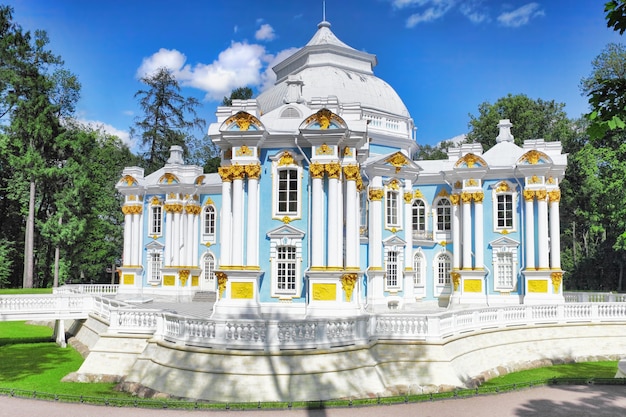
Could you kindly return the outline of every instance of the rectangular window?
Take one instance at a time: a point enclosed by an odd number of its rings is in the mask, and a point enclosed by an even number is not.
[[[445,199],[441,199],[437,205],[437,230],[442,232],[451,230],[451,206],[449,200]]]
[[[209,206],[205,208],[205,213],[204,234],[209,237],[214,236],[216,223],[215,218],[215,210],[213,206]]]
[[[161,252],[153,252],[149,254],[149,269],[150,267],[149,276],[150,281],[161,281]]]
[[[426,213],[425,206],[424,202],[420,200],[416,200],[412,206],[412,220],[413,234],[416,236],[424,236],[426,229]]]
[[[398,288],[398,252],[394,251],[390,251],[387,253],[386,268],[386,282],[388,288]]]
[[[162,206],[151,206],[151,212],[150,235],[162,235]]]
[[[501,229],[504,228],[513,228],[513,196],[510,194],[501,194],[497,196],[497,227]]]
[[[387,191],[386,196],[386,222],[387,226],[399,226],[398,215],[398,205],[399,205],[398,201],[399,193],[395,191]]]
[[[278,172],[278,214],[293,214],[298,212],[298,171],[295,169],[283,169]]]
[[[503,289],[513,289],[513,257],[512,253],[505,252],[501,252],[497,254],[496,262],[497,261],[496,271],[497,275],[497,287]]]
[[[284,293],[295,293],[296,287],[296,248],[292,246],[279,246],[277,249],[277,292]]]

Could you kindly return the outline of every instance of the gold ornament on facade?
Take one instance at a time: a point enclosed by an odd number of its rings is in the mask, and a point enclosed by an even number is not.
[[[496,190],[497,193],[510,191],[510,187],[508,183],[506,181],[502,181],[497,185]]]
[[[314,162],[310,164],[309,169],[310,174],[312,178],[323,178],[325,171],[325,169],[324,165],[316,162]]]
[[[446,247],[448,242],[444,240],[438,243],[444,248]]]
[[[258,164],[251,164],[245,166],[245,172],[248,178],[250,179],[254,179],[258,180],[260,178],[261,172],[261,166]]]
[[[284,217],[280,219],[284,224],[289,224],[292,220],[292,218],[288,216],[284,216]]]
[[[529,179],[529,183],[532,184],[538,184],[542,183],[542,180],[536,175],[534,175]]]
[[[549,202],[559,202],[561,197],[561,193],[560,190],[551,190],[553,191],[549,191],[548,194]]]
[[[340,178],[341,172],[341,165],[337,162],[333,163],[329,163],[325,165],[325,169],[327,173],[329,178],[337,179]]]
[[[353,156],[353,152],[351,148],[349,147],[345,147],[343,152],[343,156],[346,157],[351,157]]]
[[[177,177],[174,174],[170,173],[165,173],[159,180],[158,182],[161,183],[168,183],[166,184],[178,183],[179,181]]]
[[[523,192],[524,199],[528,202],[534,200],[535,196],[535,191],[526,189]]]
[[[179,271],[179,276],[182,288],[183,287],[185,287],[189,277],[190,271],[191,270],[184,269]]]
[[[253,155],[253,151],[246,145],[243,145],[236,150],[236,155],[237,157],[246,156],[251,156]]]
[[[364,186],[362,178],[359,170],[359,173],[356,182],[356,187],[359,192],[363,190],[364,188]]]
[[[130,201],[135,201],[137,200],[137,196],[135,195],[129,195],[128,197],[127,195],[127,200]]]
[[[393,233],[396,234],[398,230],[396,227],[393,227],[389,230]]]
[[[220,176],[223,182],[231,182],[232,180],[232,174],[231,167],[229,166],[225,166],[223,167],[219,167],[218,169],[218,173]]]
[[[457,193],[455,194],[450,195],[450,200],[453,205],[458,205],[460,202],[460,194]]]
[[[455,167],[458,167],[464,163],[466,164],[468,168],[473,168],[475,164],[476,165],[482,166],[486,165],[485,161],[480,157],[472,153],[468,153],[458,160],[456,164],[455,163]]]
[[[369,194],[369,200],[374,201],[381,201],[383,197],[384,194],[384,190],[382,189],[370,188],[369,191],[368,196]]]
[[[461,189],[462,187],[462,182],[460,181],[456,181],[454,184],[454,188],[457,189]]]
[[[162,203],[160,199],[157,197],[155,196],[154,195],[150,201],[150,204],[153,205],[161,205]]]
[[[122,205],[122,210],[123,214],[131,214],[129,215],[137,214],[141,214],[144,208],[140,205],[124,205],[123,207]]]
[[[399,152],[397,152],[390,157],[386,159],[386,162],[390,164],[395,167],[395,172],[398,173],[401,169],[404,166],[409,164],[408,160],[405,155]]]
[[[443,187],[437,195],[437,197],[449,197],[449,193],[447,189],[444,188]]]
[[[478,203],[482,203],[484,199],[484,194],[481,190],[481,192],[474,192],[472,196],[474,201]]]
[[[407,192],[405,193],[404,194],[404,199],[405,203],[410,204],[412,202],[413,198],[413,194],[411,192]]]
[[[120,181],[121,182],[125,182],[127,186],[131,186],[137,184],[137,182],[135,178],[129,175],[125,175]]]
[[[461,194],[461,199],[464,204],[466,204],[471,203],[473,196],[473,194],[468,192],[464,192],[462,193]]]
[[[196,204],[189,204],[185,206],[185,211],[187,214],[194,215],[199,215],[202,210],[200,206]]]
[[[316,151],[316,155],[333,155],[334,153],[334,149],[330,147],[325,143],[324,142],[321,146],[317,147]]]
[[[295,164],[294,159],[290,152],[286,151],[282,153],[280,158],[278,162],[278,166],[296,165]]]
[[[478,186],[478,182],[474,179],[468,179],[467,182],[467,186],[473,187]]]
[[[548,177],[546,181],[547,184],[551,184],[552,185],[556,184],[556,181],[554,177]]]
[[[541,190],[537,190],[536,193],[535,192],[538,201],[545,201],[547,196],[547,190],[545,189],[539,189]]]
[[[424,197],[422,193],[419,189],[416,189],[414,192],[414,198],[416,199],[420,199]]]
[[[552,282],[554,293],[559,293],[559,291],[562,281],[563,273],[561,272],[554,272],[550,274]]]
[[[164,205],[164,209],[166,212],[173,213],[182,213],[183,209],[183,205],[180,203],[168,203]]]
[[[452,272],[450,273],[453,284],[454,290],[455,292],[459,290],[460,285],[461,281],[461,276],[459,272]]]
[[[197,185],[202,185],[203,181],[204,183],[205,175],[201,175],[197,177],[194,182],[196,186]]]
[[[233,180],[240,180],[244,179],[245,175],[245,166],[243,165],[234,165],[232,166],[231,167],[231,171]]]
[[[216,278],[217,276],[219,297],[220,299],[224,297],[224,293],[225,291],[228,278],[226,273],[219,271],[215,273]]]
[[[232,123],[236,123],[238,127],[241,131],[248,131],[251,125],[260,125],[259,121],[251,114],[246,112],[241,111],[228,118],[224,123],[228,125]]]
[[[342,288],[346,295],[346,299],[349,303],[351,301],[352,295],[355,285],[357,281],[357,274],[352,273],[348,274],[343,274],[341,278]]]
[[[343,168],[344,175],[346,180],[351,181],[357,181],[360,176],[360,170],[358,165],[348,165],[344,167]]]
[[[387,185],[387,187],[397,191],[400,187],[400,184],[398,180],[396,179],[392,179]]]
[[[329,110],[324,108],[320,110],[316,113],[310,116],[306,119],[305,123],[308,124],[315,121],[319,124],[321,130],[325,130],[330,127],[331,121],[334,117],[333,113]]]
[[[208,200],[206,200],[204,205],[206,206],[210,205],[214,205],[214,202],[210,197],[206,199]]]
[[[169,195],[168,193],[167,199],[169,200],[173,200],[177,199],[177,194],[175,193],[170,193]]]
[[[522,156],[521,160],[524,161],[528,162],[529,164],[534,165],[538,164],[543,154],[540,152],[536,150],[531,150]]]

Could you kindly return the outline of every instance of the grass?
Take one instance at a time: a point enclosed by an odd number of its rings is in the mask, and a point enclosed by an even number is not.
[[[34,396],[35,391],[37,398],[66,401],[77,401],[120,406],[140,406],[146,408],[204,409],[299,408],[307,409],[333,407],[360,406],[426,401],[436,399],[457,398],[482,394],[507,391],[548,384],[556,378],[565,383],[572,383],[579,379],[608,379],[607,383],[621,381],[613,379],[617,370],[617,361],[609,361],[565,364],[516,372],[492,379],[486,382],[479,388],[433,394],[344,400],[333,400],[305,402],[240,403],[222,404],[217,403],[169,400],[151,400],[137,399],[130,394],[115,391],[113,383],[88,383],[60,382],[64,376],[79,369],[83,361],[82,357],[72,348],[61,348],[51,341],[52,330],[45,326],[30,325],[23,322],[0,322],[0,395]]]
[[[8,289],[2,288],[4,289],[0,289],[0,295],[8,295],[29,294],[52,294],[53,291],[52,288],[26,288]]]

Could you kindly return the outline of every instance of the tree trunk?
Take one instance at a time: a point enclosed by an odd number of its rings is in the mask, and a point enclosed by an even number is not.
[[[34,224],[35,202],[35,181],[31,180],[30,185],[29,208],[26,226],[25,240],[23,288],[33,288],[33,273],[34,267],[33,263],[34,241]]]
[[[58,287],[59,283],[59,264],[60,252],[60,248],[59,246],[60,242],[58,242],[55,249],[54,271],[53,286],[54,288]],[[60,215],[58,223],[60,227],[62,224],[62,215],[61,217]]]

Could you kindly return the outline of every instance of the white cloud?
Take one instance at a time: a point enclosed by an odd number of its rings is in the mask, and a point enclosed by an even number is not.
[[[537,17],[546,15],[538,3],[532,2],[518,8],[510,12],[506,12],[499,15],[497,19],[500,24],[507,27],[519,27],[528,24],[531,19]]]
[[[255,35],[255,39],[259,40],[260,41],[270,41],[274,39],[276,35],[275,34],[274,30],[271,25],[267,24],[262,24],[260,28],[256,31]]]
[[[482,6],[483,0],[478,0],[476,1],[467,1],[459,6],[459,11],[473,23],[478,24],[490,21],[489,15],[486,9]]]
[[[458,0],[390,0],[392,7],[399,10],[406,9],[417,9],[418,11],[409,16],[406,21],[406,27],[411,28],[420,23],[429,22],[436,20],[442,17],[455,6]]]
[[[261,83],[259,87],[259,91],[264,91],[273,86],[276,80],[276,75],[272,69],[276,65],[284,60],[299,50],[299,48],[288,48],[274,55],[267,56],[267,65],[265,70],[261,76]]]
[[[149,57],[143,59],[141,65],[138,69],[136,75],[139,79],[154,73],[160,68],[164,67],[174,71],[176,71],[182,68],[186,60],[186,56],[177,50],[169,50],[162,48],[159,51]]]
[[[90,127],[93,129],[102,131],[110,135],[116,136],[121,139],[123,143],[127,145],[132,150],[135,144],[131,138],[129,132],[118,129],[111,125],[100,121],[96,121],[83,119],[79,119],[78,122],[85,125]]]
[[[391,0],[393,7],[397,9],[401,9],[412,6],[416,6],[420,7],[431,2],[431,0]]]

